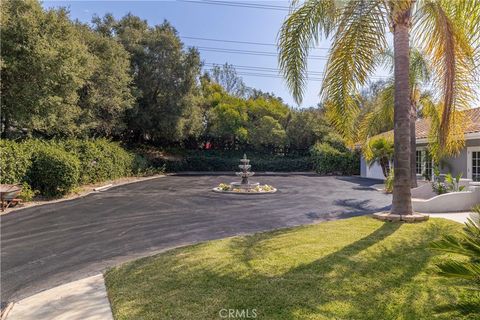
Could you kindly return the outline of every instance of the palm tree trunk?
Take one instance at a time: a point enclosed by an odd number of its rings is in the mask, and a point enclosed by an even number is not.
[[[410,134],[411,113],[409,79],[409,38],[410,16],[410,9],[396,17],[395,21],[393,34],[394,42],[394,75],[395,83],[394,106],[394,167],[395,173],[394,180],[393,197],[391,214],[406,215],[412,214],[411,193],[410,185],[411,181],[411,132]]]
[[[415,103],[411,102],[411,113],[410,124],[411,146],[411,188],[415,188],[419,185],[417,183],[416,170],[416,131],[415,127],[416,119],[416,107]]]

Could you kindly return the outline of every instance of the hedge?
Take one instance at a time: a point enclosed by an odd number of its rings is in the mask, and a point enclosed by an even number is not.
[[[161,150],[154,149],[147,152],[148,148],[138,148],[135,153],[126,150],[120,144],[103,139],[91,140],[82,140],[74,139],[61,141],[28,139],[22,142],[18,142],[7,140],[0,141],[0,183],[20,183],[27,182],[41,191],[45,195],[59,195],[69,191],[76,185],[99,182],[135,174],[152,173],[160,169],[172,172],[183,171],[237,171],[243,152],[239,152],[207,150],[187,151],[183,150],[177,160],[168,159],[163,156]],[[309,171],[314,170],[320,174],[352,175],[360,173],[360,155],[345,148],[336,148],[336,143],[317,143],[311,150],[311,156],[289,156],[260,154],[251,152],[247,154],[251,161],[253,171]],[[56,175],[54,171],[65,174],[65,180]],[[77,166],[79,170],[78,177],[75,173]],[[58,180],[58,186],[51,185]],[[139,154],[147,154],[147,159]]]
[[[339,150],[327,143],[318,143],[313,146],[311,151],[312,155],[312,160],[314,164],[315,171],[320,174],[327,175],[325,174],[342,175],[358,175],[360,172],[360,156],[359,152],[354,152],[347,149],[344,151]]]
[[[163,158],[154,158],[149,161],[157,167],[162,167],[169,172],[194,171],[239,171],[238,167],[243,154],[236,152],[226,152],[206,151],[200,150],[193,152],[189,152],[183,155],[180,160],[167,160]],[[306,156],[302,157],[293,157],[277,156],[254,154],[246,154],[251,161],[252,171],[270,171],[274,172],[303,171],[313,171],[313,166],[310,157]]]
[[[26,148],[23,145],[6,140],[0,140],[0,183],[5,184],[10,184],[19,183],[23,181],[29,168],[31,165],[31,152]]]
[[[82,172],[79,180],[80,184],[85,184],[99,182],[131,175],[134,171],[134,164],[135,156],[124,149],[117,143],[108,141],[104,139],[92,140],[76,140],[72,139],[61,143],[62,147],[67,151],[78,156],[81,163]]]
[[[53,170],[66,170],[67,180],[73,181],[75,185],[99,182],[146,172],[148,166],[146,160],[139,156],[122,148],[119,144],[105,139],[89,140],[78,140],[74,139],[62,141],[29,139],[21,142],[6,140],[0,141],[0,183],[19,183],[28,182],[34,187],[39,189],[43,195],[49,196],[60,195],[71,190],[69,182],[58,180],[57,188],[46,185],[53,181],[43,183],[39,181],[40,177],[49,179],[45,174],[54,176]],[[74,171],[78,163],[79,175],[70,175],[70,171]],[[48,167],[47,159],[53,161],[52,165],[55,169]]]
[[[276,156],[252,153],[247,155],[251,162],[253,171],[290,172],[309,171],[313,170],[322,175],[358,175],[360,172],[360,154],[357,152],[353,152],[346,148],[338,149],[327,143],[316,144],[312,149],[310,156]],[[199,150],[195,152],[188,152],[182,155],[181,160],[166,160],[163,158],[155,158],[151,159],[152,163],[158,167],[164,167],[166,171],[172,172],[185,171],[238,171],[238,165],[243,154],[236,152],[224,152]]]

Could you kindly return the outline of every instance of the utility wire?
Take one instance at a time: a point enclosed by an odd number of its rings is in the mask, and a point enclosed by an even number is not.
[[[197,48],[200,50],[204,51],[222,53],[244,54],[250,55],[265,56],[269,56],[274,57],[278,56],[278,53],[273,52],[259,51],[248,50],[236,49],[220,48],[216,47],[207,47],[199,46],[195,48]],[[312,59],[322,60],[326,60],[329,58],[325,56],[313,55],[311,55],[307,58]]]
[[[235,65],[231,64],[235,69],[241,71],[239,72],[250,71],[256,71],[261,72],[265,75],[269,75],[278,76],[282,77],[281,73],[280,75],[281,70],[277,68],[269,68],[267,67],[253,66]],[[325,72],[319,71],[309,71],[308,70],[307,75],[316,76],[322,76],[326,73]],[[210,63],[205,63],[205,66],[210,68],[211,71],[216,66],[222,66],[222,64]],[[371,76],[371,78],[381,79],[385,79],[389,77],[385,76]],[[269,72],[275,73],[277,74],[268,74]]]
[[[237,75],[244,76],[249,76],[260,77],[276,79],[283,79],[285,78],[281,75],[277,74],[269,74],[267,73],[246,71],[239,70],[238,72],[237,70]],[[306,80],[311,81],[321,81],[325,80],[323,78],[315,77],[317,75],[313,75],[311,76],[307,76]],[[378,76],[374,76],[370,78],[378,78],[379,80],[384,78]],[[207,69],[209,68],[204,69],[207,71],[213,71],[213,68]]]
[[[254,3],[239,2],[223,1],[214,1],[206,0],[202,1],[188,0],[178,0],[176,1],[197,4],[216,5],[234,7],[250,8],[255,9],[261,9],[288,12],[290,7],[286,6],[270,5]]]
[[[208,41],[226,43],[231,43],[246,44],[253,45],[270,46],[277,47],[277,45],[273,43],[254,42],[250,41],[243,41],[231,40],[223,39],[203,38],[199,37],[181,36],[182,39],[197,40],[204,41]],[[310,49],[330,50],[329,49],[331,48],[321,47],[310,47]]]
[[[280,72],[281,70],[277,68],[272,68],[255,66],[251,66],[235,65],[232,64],[232,66],[236,69],[240,69],[257,71],[274,72]],[[309,71],[308,73],[320,75],[323,75],[324,73],[325,72],[313,71]],[[213,67],[217,66],[221,66],[220,64],[210,63],[205,63],[206,66],[210,66]]]

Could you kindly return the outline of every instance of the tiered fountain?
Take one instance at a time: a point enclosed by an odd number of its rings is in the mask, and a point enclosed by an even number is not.
[[[232,182],[229,184],[224,184],[222,183],[217,187],[212,190],[216,192],[231,193],[253,194],[264,193],[273,193],[278,190],[268,185],[262,185],[258,182],[250,182],[248,178],[252,176],[256,173],[250,171],[251,167],[249,158],[248,160],[245,153],[243,157],[240,161],[242,164],[238,165],[241,171],[236,173],[237,176],[241,177],[242,180],[239,182]]]

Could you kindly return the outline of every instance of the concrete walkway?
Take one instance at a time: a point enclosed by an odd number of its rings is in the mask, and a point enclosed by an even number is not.
[[[47,290],[20,301],[14,305],[7,317],[7,320],[36,320],[40,319],[59,320],[113,320],[112,314],[107,296],[103,276],[102,274],[76,281]]]
[[[472,212],[459,212],[455,213],[429,213],[430,217],[433,218],[443,218],[451,220],[459,223],[463,223],[467,222],[467,218],[469,218]]]

